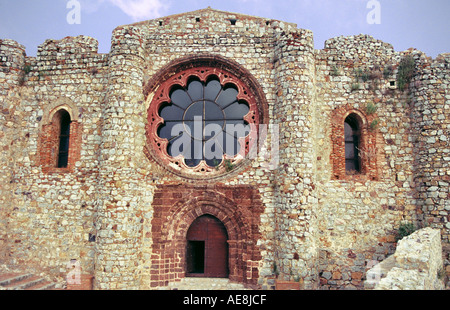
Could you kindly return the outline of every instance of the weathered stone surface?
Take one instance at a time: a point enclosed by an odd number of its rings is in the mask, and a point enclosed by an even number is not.
[[[377,265],[366,273],[368,277],[365,286],[366,289],[387,290],[441,290],[445,288],[444,277],[444,270],[442,256],[442,250],[440,234],[439,230],[428,228],[424,228],[400,240],[395,253],[386,260]]]
[[[177,234],[188,228],[176,226],[176,216],[200,214],[208,209],[237,231],[229,234],[243,238],[232,242],[236,255],[230,258],[230,264],[241,281],[273,288],[273,279],[301,281],[306,289],[362,289],[369,262],[383,261],[396,250],[395,234],[401,223],[410,222],[419,227],[429,226],[440,231],[447,273],[450,262],[448,247],[450,240],[450,144],[450,82],[449,73],[450,53],[432,59],[416,49],[396,53],[391,45],[365,35],[338,37],[326,41],[323,50],[314,49],[312,32],[285,22],[209,9],[201,10],[119,27],[113,31],[111,53],[97,54],[98,41],[82,36],[46,41],[40,46],[36,57],[27,57],[23,46],[11,40],[0,40],[0,228],[0,261],[13,265],[21,264],[43,269],[64,279],[69,271],[67,264],[76,259],[83,274],[94,276],[94,287],[100,289],[150,289],[183,278],[184,246]],[[159,82],[171,76],[173,67],[188,67],[201,61],[234,71],[265,102],[258,103],[264,122],[279,129],[279,137],[269,131],[265,155],[258,156],[216,179],[186,178],[172,173],[149,155],[146,132],[149,106]],[[347,173],[345,169],[345,141],[341,133],[345,117],[352,113],[360,116],[363,145],[361,173]],[[71,115],[71,141],[68,168],[57,168],[54,161],[57,137],[54,116],[62,108]],[[404,91],[396,87],[400,61],[409,54],[415,61],[415,75]],[[196,204],[186,202],[190,192],[193,197],[205,197]],[[161,231],[168,231],[165,241],[156,238]],[[271,162],[274,149],[277,161]],[[190,217],[179,224],[188,225]]]

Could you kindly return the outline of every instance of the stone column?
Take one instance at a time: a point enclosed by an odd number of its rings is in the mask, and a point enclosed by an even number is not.
[[[415,164],[415,174],[414,183],[417,193],[417,212],[419,220],[423,220],[423,226],[440,229],[441,233],[444,252],[444,262],[447,275],[450,275],[450,161],[450,54],[441,54],[435,60],[431,61],[423,54],[413,52],[417,71],[407,90],[412,100],[412,123],[416,136],[414,140]]]
[[[314,83],[315,65],[312,33],[307,30],[294,29],[289,31],[279,31],[276,39],[277,45],[275,49],[275,74],[277,93],[274,114],[274,119],[278,122],[280,137],[279,168],[275,174],[276,197],[277,197],[275,214],[276,222],[276,230],[277,256],[276,263],[279,274],[279,279],[299,281],[303,282],[306,288],[314,288],[317,283],[317,260],[318,252],[316,247],[315,234],[316,221],[315,212],[316,201],[314,184],[315,150],[313,133],[314,119]]]
[[[142,208],[147,192],[144,188],[140,167],[143,163],[144,124],[145,116],[144,99],[142,89],[143,83],[144,45],[142,36],[139,28],[132,26],[118,27],[113,33],[112,40],[112,46],[109,61],[109,83],[103,109],[103,124],[100,160],[98,212],[96,222],[97,233],[95,267],[95,289],[139,289],[139,282],[138,272],[141,255],[140,247],[142,231]]]
[[[20,105],[21,98],[20,93],[20,86],[22,86],[24,80],[25,58],[25,47],[11,39],[0,40],[0,164],[0,261],[4,260],[11,259],[11,247],[14,247],[14,243],[8,244],[19,235],[23,233],[20,229],[16,231],[10,228],[10,224],[13,220],[13,210],[16,206],[14,193],[17,187],[16,171],[17,167],[16,160],[21,149],[23,147],[19,140],[24,134],[20,129],[20,119],[19,115],[16,111]]]

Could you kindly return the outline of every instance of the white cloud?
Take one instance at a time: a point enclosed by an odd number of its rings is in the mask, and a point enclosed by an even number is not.
[[[138,21],[143,20],[156,18],[162,16],[168,8],[168,0],[95,0],[97,1],[80,0],[82,3],[82,10],[89,12],[95,12],[100,9],[101,5],[108,4],[118,7],[122,11],[127,15],[131,17],[134,21]]]
[[[168,7],[160,0],[105,0],[121,9],[124,13],[136,20],[150,19],[160,17],[162,13]]]

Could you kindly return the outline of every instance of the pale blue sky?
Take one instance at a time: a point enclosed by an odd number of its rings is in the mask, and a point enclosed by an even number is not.
[[[99,41],[99,53],[109,53],[111,33],[115,27],[139,21],[211,7],[215,9],[257,16],[270,19],[276,19],[297,24],[299,28],[313,30],[316,49],[323,48],[325,40],[342,35],[368,34],[393,45],[396,51],[402,51],[412,47],[419,49],[434,58],[441,53],[450,52],[450,0],[378,0],[381,6],[381,24],[367,24],[367,16],[372,9],[366,7],[370,0],[198,0],[77,0],[81,5],[81,24],[68,24],[66,17],[70,10],[66,6],[69,0],[0,0],[0,39],[13,39],[26,46],[27,55],[36,56],[37,47],[47,39],[60,39],[67,36],[86,35],[93,37]]]

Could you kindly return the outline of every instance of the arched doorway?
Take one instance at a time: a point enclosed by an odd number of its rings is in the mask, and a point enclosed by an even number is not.
[[[204,215],[197,218],[191,225],[187,233],[186,240],[186,276],[191,277],[206,277],[225,278],[229,276],[228,259],[228,235],[225,227],[223,223],[215,217],[211,215]]]
[[[188,272],[187,241],[203,241],[207,239],[194,238],[194,227],[187,237],[191,226],[195,227],[201,220],[201,216],[210,216],[219,221],[226,228],[221,231],[226,232],[226,244],[224,245],[228,252],[228,258],[221,259],[228,271],[224,276],[234,282],[252,285],[257,285],[262,257],[258,242],[263,237],[259,231],[261,215],[264,211],[259,190],[251,186],[241,185],[230,186],[220,185],[215,185],[213,190],[196,185],[182,184],[174,185],[157,185],[154,194],[155,199],[153,205],[155,212],[151,222],[152,236],[150,246],[153,253],[149,275],[150,287],[161,287],[166,286],[171,282],[179,281],[185,277],[192,277],[194,273]],[[208,267],[203,273],[194,274],[201,278],[208,274]],[[178,201],[174,202],[174,197],[179,197]],[[205,260],[209,259],[207,254]]]

